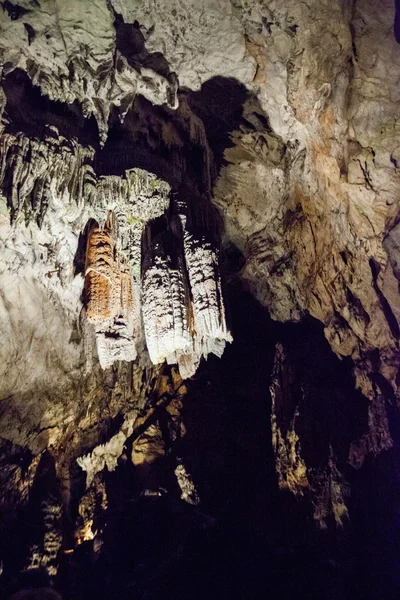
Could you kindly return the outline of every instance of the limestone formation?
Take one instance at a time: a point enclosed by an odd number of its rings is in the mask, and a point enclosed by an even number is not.
[[[193,332],[189,330],[188,305],[186,295],[182,257],[178,257],[174,266],[171,257],[164,245],[161,237],[151,242],[151,247],[148,252],[152,253],[151,258],[148,254],[145,261],[150,263],[148,268],[144,271],[142,292],[143,302],[143,318],[147,345],[152,363],[157,364],[167,359],[170,363],[178,362],[177,356],[184,353],[187,349],[191,348]]]
[[[198,505],[200,501],[198,492],[190,475],[187,471],[184,465],[181,463],[176,467],[174,472],[176,476],[179,486],[181,490],[181,499],[190,504],[194,505]]]
[[[108,547],[116,547],[110,531],[121,516],[115,502],[130,480],[128,510],[143,525],[144,537],[113,560],[101,550],[106,596],[146,598],[180,587],[169,571],[193,562],[190,548],[205,542],[181,537],[152,579],[154,562],[146,529],[157,530],[152,511],[155,505],[165,526],[175,505],[194,514],[200,501],[218,516],[217,548],[228,528],[252,533],[233,545],[246,583],[272,555],[271,548],[250,560],[243,548],[267,539],[282,544],[282,557],[304,542],[340,529],[347,535],[347,522],[358,509],[362,529],[363,515],[391,504],[392,490],[398,490],[398,436],[400,308],[400,173],[399,8],[393,0],[73,0],[6,0],[0,4],[0,357],[0,519],[5,536],[0,551],[9,581],[18,567],[42,567],[55,577],[65,546],[76,568],[87,549],[87,563],[95,573],[98,515],[110,519]],[[256,331],[239,315],[231,324],[228,298],[261,318],[265,339],[253,344]],[[283,529],[308,530],[302,539],[283,534],[273,522],[279,506],[289,507]],[[364,554],[376,556],[391,546],[383,514],[376,547]],[[313,343],[324,350],[323,360],[310,366],[294,348],[300,339],[311,363]],[[6,550],[23,538],[19,559],[10,567]],[[224,353],[235,326],[244,345]],[[385,572],[377,586],[381,598],[390,596]],[[366,534],[357,540],[363,551],[371,536],[364,518]],[[214,436],[223,449],[209,462]],[[235,585],[220,592],[210,584],[213,594],[235,596]],[[309,348],[296,326],[312,332]],[[289,597],[288,590],[270,591],[270,597]],[[329,574],[342,568],[328,558]],[[368,590],[350,590],[354,597],[365,597]],[[20,531],[37,520],[41,527]],[[176,597],[192,597],[189,587]],[[212,353],[222,360],[204,361]],[[244,374],[237,365],[250,364]]]
[[[95,183],[95,176],[91,165],[94,154],[91,148],[83,147],[74,140],[69,140],[57,135],[58,131],[49,131],[46,141],[28,137],[21,133],[16,135],[3,133],[1,140],[0,155],[1,164],[0,171],[0,184],[3,188],[12,222],[22,213],[27,221],[33,218],[41,225],[53,195],[65,197],[80,205],[86,200],[90,203]]]
[[[201,356],[207,357],[210,352],[220,357],[224,350],[226,342],[232,342],[232,337],[227,327],[219,264],[218,251],[206,232],[213,229],[212,221],[196,231],[194,214],[197,207],[186,208],[180,204],[179,209],[183,232],[183,241],[186,265],[193,299],[192,313],[193,323],[193,328],[195,332],[194,345],[194,355],[200,357],[194,360],[194,364],[197,364]]]
[[[43,92],[52,99],[72,103],[77,100],[84,106],[86,116],[94,115],[98,123],[102,141],[106,142],[108,117],[110,113],[110,100],[124,114],[137,93],[141,94],[154,104],[167,104],[173,108],[177,106],[177,91],[174,77],[168,77],[147,66],[133,63],[116,48],[116,33],[113,26],[114,15],[105,1],[96,2],[89,5],[76,0],[68,6],[59,1],[55,4],[50,1],[32,8],[28,1],[21,18],[14,19],[12,11],[6,9],[1,12],[1,47],[3,64],[7,64],[7,73],[16,68],[25,68],[34,85],[39,86]]]
[[[153,237],[149,228],[147,243],[149,247],[145,259],[143,285],[143,316],[147,342],[151,360],[156,364],[166,359],[169,364],[179,364],[180,372],[184,378],[194,375],[201,359],[211,353],[222,356],[226,341],[231,342],[232,338],[227,328],[218,259],[217,248],[207,237],[207,228],[213,230],[212,212],[208,214],[198,233],[189,229],[194,224],[187,224],[187,215],[196,210],[188,201],[180,200],[176,208],[179,212],[171,224],[171,230]]]
[[[92,452],[77,459],[79,465],[86,474],[86,487],[90,488],[92,482],[97,473],[101,472],[107,466],[108,471],[112,471],[116,468],[118,460],[122,454],[125,442],[132,435],[133,427],[138,414],[134,413],[127,416],[119,432],[104,444],[95,447]]]
[[[93,227],[89,230],[86,255],[85,282],[86,314],[89,321],[94,324],[96,332],[96,338],[99,360],[102,367],[106,368],[117,360],[134,361],[137,355],[134,337],[133,308],[132,281],[129,265],[124,264],[123,258],[118,255],[111,225],[112,214],[110,213],[103,228]]]
[[[384,251],[393,245],[382,242],[396,224],[398,205],[395,192],[398,178],[396,125],[398,109],[393,68],[388,71],[386,63],[398,64],[397,44],[392,32],[395,8],[389,0],[356,2],[352,11],[349,3],[312,2],[301,8],[294,0],[285,4],[206,2],[189,4],[186,11],[149,2],[138,7],[125,0],[108,3],[103,0],[84,10],[80,2],[74,1],[72,22],[59,2],[35,6],[22,2],[22,11],[2,11],[2,57],[6,75],[18,68],[27,72],[32,82],[51,98],[68,102],[81,101],[86,115],[95,114],[104,140],[107,134],[107,120],[113,105],[125,116],[135,94],[144,95],[151,103],[177,107],[175,71],[181,84],[195,90],[212,77],[235,77],[239,83],[246,85],[260,107],[254,112],[247,103],[242,114],[254,130],[233,131],[234,148],[226,150],[227,163],[216,186],[216,201],[224,213],[227,233],[244,251],[248,260],[243,276],[277,319],[298,319],[306,310],[325,323],[327,337],[338,355],[354,358],[358,383],[366,395],[373,396],[369,352],[377,339],[382,361],[377,370],[394,386],[396,327],[394,260]],[[49,188],[44,176],[34,179],[24,171],[24,187],[17,192],[10,180],[8,202],[15,214],[35,184],[33,198],[42,198],[45,211]],[[146,45],[147,54],[127,54],[117,34],[119,19]],[[152,54],[162,50],[170,67],[169,71],[155,60],[150,68]],[[18,144],[16,178],[28,146]],[[379,266],[377,293],[370,265],[372,258]],[[318,229],[330,243],[319,247],[315,234]],[[213,24],[218,22],[222,37],[211,35]],[[82,36],[86,36],[85,59],[80,52]],[[39,203],[33,199],[29,209],[36,213]],[[160,12],[165,13],[162,28],[158,20]],[[372,47],[376,62],[368,59]],[[321,23],[326,24],[321,42]],[[276,144],[282,148],[281,159]]]
[[[228,234],[244,252],[247,260],[243,273],[253,292],[277,320],[299,319],[307,311],[324,323],[327,339],[338,356],[352,356],[358,385],[371,400],[374,395],[374,372],[378,371],[398,394],[395,381],[398,329],[398,299],[395,264],[391,231],[396,222],[399,209],[397,189],[399,176],[396,157],[399,104],[394,77],[399,61],[398,46],[392,32],[394,8],[390,0],[377,2],[367,0],[352,3],[312,2],[302,9],[297,2],[260,4],[249,2],[247,11],[235,10],[245,32],[247,49],[257,62],[257,72],[252,88],[259,104],[254,111],[254,100],[249,100],[242,111],[247,123],[234,133],[235,147],[226,150],[227,165],[223,169],[215,190],[216,202],[224,215]],[[266,132],[257,118],[261,108],[268,115],[269,125]],[[271,133],[279,136],[278,143],[284,150],[281,160]],[[377,347],[380,358],[372,364],[371,355]]]

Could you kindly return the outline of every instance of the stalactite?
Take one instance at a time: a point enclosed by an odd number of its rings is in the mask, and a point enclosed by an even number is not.
[[[86,313],[89,320],[102,322],[111,318],[111,294],[112,280],[114,276],[115,266],[115,245],[109,223],[106,223],[105,228],[93,227],[89,233],[87,247],[85,277]]]
[[[134,361],[137,355],[134,336],[132,282],[129,266],[125,263],[123,257],[119,256],[112,230],[111,221],[112,216],[110,212],[103,228],[93,226],[88,235],[85,275],[85,299],[86,313],[88,320],[94,324],[96,332],[96,338],[99,360],[103,368],[110,366],[115,360]]]
[[[193,344],[188,322],[182,261],[179,256],[172,257],[172,251],[177,254],[174,246],[177,242],[170,232],[165,232],[153,240],[145,258],[143,269],[144,271],[142,288],[143,318],[147,345],[152,363],[157,364],[166,360],[171,364],[179,362],[178,358],[181,354],[190,353]]]
[[[89,147],[83,147],[74,140],[67,140],[58,134],[57,130],[52,126],[46,139],[42,140],[27,137],[21,133],[15,134],[6,133],[2,135],[0,149],[0,185],[3,189],[10,212],[11,220],[15,221],[21,213],[25,216],[25,221],[36,220],[41,227],[51,199],[51,194],[56,193],[62,197],[66,193],[70,199],[78,205],[82,206],[84,199],[92,199],[97,184],[92,165],[94,150]]]
[[[169,184],[158,178],[153,174],[138,168],[126,170],[124,178],[113,176],[106,176],[99,179],[98,186],[99,205],[108,207],[114,211],[116,215],[120,214],[127,222],[138,221],[145,223],[163,214],[169,206],[169,200],[170,188]]]
[[[326,530],[330,518],[333,517],[335,523],[338,528],[343,528],[349,520],[349,512],[347,506],[350,496],[350,486],[346,481],[336,465],[336,459],[333,452],[332,445],[330,445],[328,465],[320,471],[312,472],[311,484],[313,503],[313,517],[316,524],[321,529]]]
[[[181,201],[178,205],[179,216],[182,224],[184,253],[192,300],[194,339],[194,353],[199,357],[203,356],[206,358],[210,352],[220,357],[224,350],[226,342],[232,342],[232,337],[227,327],[220,272],[217,246],[212,238],[213,227],[212,214],[200,210],[200,227],[195,227],[195,222],[199,220],[199,215],[193,214]]]
[[[120,276],[130,300],[129,309],[125,311],[124,318],[130,322],[129,335],[133,335],[137,346],[142,338],[142,326],[140,306],[141,302],[141,250],[143,230],[147,222],[163,214],[169,206],[169,200],[170,186],[152,174],[140,169],[133,169],[126,172],[126,178],[112,176],[104,177],[99,180],[97,188],[97,205],[99,211],[113,210],[115,250],[120,258],[119,262],[123,271]],[[101,348],[110,346],[110,337],[103,337],[100,341]],[[113,352],[114,359],[133,360],[129,357],[125,358]],[[114,339],[113,345],[117,344]]]
[[[50,126],[44,139],[29,138],[21,133],[2,135],[0,149],[0,185],[6,198],[12,222],[23,215],[26,222],[35,220],[39,226],[43,226],[49,206],[54,202],[74,203],[78,214],[89,208],[89,214],[105,227],[92,227],[88,237],[85,277],[85,306],[87,319],[95,328],[97,350],[101,366],[105,368],[117,360],[134,361],[142,335],[142,307],[144,331],[151,360],[155,364],[165,361],[179,365],[182,376],[189,377],[194,374],[202,356],[207,357],[211,352],[221,357],[226,341],[232,340],[226,324],[218,262],[217,239],[213,214],[207,203],[199,210],[196,203],[180,202],[178,208],[170,206],[170,185],[152,174],[137,168],[125,171],[125,177],[107,176],[97,178],[93,168],[94,150],[60,136],[55,126]],[[143,235],[147,224],[166,214],[172,208],[165,222],[165,235],[151,240],[151,249],[142,260]],[[205,145],[204,132],[199,123],[190,118],[190,136]]]
[[[143,266],[142,300],[143,308],[143,318],[147,344],[152,362],[159,363],[166,359],[169,364],[178,364],[182,377],[187,378],[194,374],[202,356],[207,357],[210,352],[221,357],[226,342],[232,339],[226,325],[225,310],[223,302],[217,250],[211,232],[208,240],[205,232],[213,229],[212,214],[201,210],[198,215],[192,215],[186,203],[182,201],[177,203],[178,215],[175,209],[169,219],[167,230],[152,239],[151,228],[147,229],[147,250]]]

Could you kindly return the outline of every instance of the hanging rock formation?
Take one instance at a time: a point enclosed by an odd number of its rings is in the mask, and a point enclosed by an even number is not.
[[[117,253],[116,243],[113,237],[111,221],[113,214],[109,214],[103,228],[93,227],[89,230],[86,257],[85,281],[86,313],[88,320],[95,325],[96,338],[99,360],[102,367],[106,368],[116,360],[134,361],[137,355],[133,333],[133,307],[132,280],[129,267]]]
[[[207,357],[211,352],[221,357],[226,341],[232,341],[226,322],[216,244],[209,239],[207,231],[214,228],[212,211],[203,214],[203,223],[197,224],[197,232],[195,228],[195,219],[188,223],[188,219],[198,211],[197,218],[202,214],[200,208],[179,200],[173,208],[178,213],[172,216],[171,231],[166,231],[152,238],[151,227],[148,232],[148,248],[145,260],[143,288],[145,329],[151,359],[155,364],[165,359],[170,364],[178,363],[182,377],[189,377],[194,374],[202,356]]]
[[[183,242],[186,264],[193,299],[192,314],[194,331],[196,332],[194,340],[194,366],[196,367],[201,356],[207,357],[210,352],[220,357],[224,350],[226,342],[231,342],[232,338],[227,328],[220,273],[218,252],[213,233],[214,228],[213,215],[195,204],[191,207],[180,203],[178,208],[183,232]]]
[[[94,154],[93,149],[81,146],[74,139],[68,140],[58,135],[57,129],[48,130],[47,138],[43,141],[33,138],[29,138],[22,133],[16,135],[4,133],[1,138],[0,158],[1,162],[0,171],[0,184],[3,188],[12,222],[22,214],[27,222],[34,218],[41,227],[46,212],[53,195],[70,199],[76,204],[82,206],[84,200],[90,203],[95,183],[95,178],[92,166]]]
[[[146,197],[146,179],[128,171],[125,187],[118,179],[106,178],[100,182],[102,204],[118,206],[120,218],[117,227],[120,238],[118,245],[112,230],[114,215],[108,214],[104,227],[93,226],[88,233],[85,273],[86,318],[95,325],[97,346],[100,363],[104,369],[116,360],[136,360],[134,330],[136,322],[136,335],[140,338],[140,310],[137,303],[141,301],[146,342],[152,364],[159,364],[166,359],[169,364],[179,364],[182,376],[186,378],[194,375],[201,359],[211,353],[221,356],[226,342],[232,339],[227,329],[218,260],[217,240],[207,240],[207,230],[213,228],[213,210],[206,215],[198,233],[189,233],[186,214],[192,210],[183,200],[179,204],[182,214],[166,217],[160,221],[151,222],[165,209],[165,196],[157,191],[158,180],[150,175],[146,178],[153,184],[152,196]],[[144,246],[142,294],[138,287],[138,266],[141,262],[141,250]],[[153,237],[151,232],[162,226],[162,230]],[[133,285],[136,291],[134,307]],[[129,214],[123,213],[124,206]],[[131,273],[130,264],[136,276]],[[141,233],[145,236],[142,244]],[[147,221],[147,230],[143,232]]]
[[[150,238],[144,261],[143,288],[143,317],[147,343],[151,360],[156,364],[162,362],[166,359],[170,362],[179,362],[179,356],[192,346],[193,330],[189,330],[189,314],[191,301],[188,296],[188,291],[185,287],[183,256],[179,254],[179,243],[170,232],[166,231],[151,239],[151,226],[147,234]],[[189,376],[193,374],[189,369]]]

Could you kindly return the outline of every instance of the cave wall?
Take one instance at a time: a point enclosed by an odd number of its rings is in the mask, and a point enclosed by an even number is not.
[[[382,569],[364,532],[377,536],[380,551],[389,544],[389,518],[380,513],[383,535],[365,518],[378,502],[367,481],[388,491],[397,449],[399,303],[398,86],[399,46],[394,32],[395,6],[391,0],[275,1],[154,0],[40,1],[3,2],[0,11],[1,120],[0,171],[0,323],[0,433],[3,451],[2,500],[6,539],[19,541],[17,509],[28,518],[37,513],[43,526],[24,537],[14,569],[41,565],[51,572],[58,553],[78,548],[82,556],[63,556],[67,579],[89,547],[90,561],[111,566],[111,578],[103,586],[118,586],[123,569],[133,568],[136,582],[144,596],[150,578],[147,567],[170,553],[173,558],[155,576],[150,588],[156,596],[167,580],[178,595],[181,583],[165,572],[177,566],[195,575],[184,582],[193,593],[203,573],[192,554],[198,547],[209,550],[209,589],[234,594],[246,579],[254,577],[256,589],[291,594],[298,584],[320,595],[318,573],[355,594],[369,591],[359,580],[351,588],[351,573],[364,563],[357,544],[367,544],[371,572],[387,578],[386,592],[397,585],[390,559]],[[166,519],[176,533],[170,545],[163,537],[156,560],[139,524],[142,515],[152,532]],[[126,525],[132,534],[132,561],[108,554]],[[293,588],[285,587],[279,574],[300,561],[301,544],[306,544],[305,581],[293,566]],[[218,588],[229,572],[229,562],[241,566],[229,589]],[[232,547],[219,573],[212,565],[230,540]],[[141,554],[133,539],[139,530],[148,566],[140,573]],[[84,576],[77,569],[77,578],[64,584],[82,592]],[[133,498],[139,501],[132,519],[123,510]],[[273,566],[270,583],[260,574],[269,560]],[[252,535],[263,548],[253,564]],[[116,533],[103,535],[107,519],[116,525]],[[333,550],[332,541],[343,535],[342,546]],[[354,547],[347,534],[354,521]],[[36,491],[49,475],[42,497]],[[152,506],[162,506],[155,520]],[[313,556],[323,547],[321,562]]]
[[[375,371],[396,390],[396,353],[398,332],[396,234],[397,213],[396,120],[398,112],[395,69],[398,59],[398,46],[393,34],[394,8],[391,2],[311,3],[301,7],[296,3],[263,5],[259,3],[198,3],[190,9],[147,3],[139,7],[123,0],[109,6],[94,2],[84,16],[79,1],[71,12],[81,17],[73,26],[57,3],[52,9],[22,4],[13,12],[12,5],[2,12],[4,75],[17,68],[26,71],[31,81],[53,100],[81,104],[84,117],[94,116],[100,133],[97,143],[107,144],[110,129],[108,119],[114,109],[123,121],[140,93],[148,102],[181,112],[181,128],[188,110],[185,98],[177,94],[176,76],[182,89],[192,90],[188,97],[191,109],[189,138],[201,140],[202,161],[209,164],[209,149],[196,119],[196,93],[207,102],[207,85],[215,99],[202,115],[205,127],[222,120],[230,102],[220,104],[219,119],[210,116],[217,97],[234,97],[232,87],[246,92],[241,107],[236,107],[236,124],[213,195],[224,216],[226,235],[245,252],[247,261],[243,276],[257,296],[278,320],[297,319],[307,311],[324,323],[327,339],[339,356],[351,356],[356,363],[357,383],[368,397],[374,397],[377,380],[368,374]],[[165,128],[158,135],[168,147],[182,148],[182,142]],[[86,59],[79,52],[82,35],[86,35]],[[215,22],[227,35],[213,35]],[[132,84],[133,78],[142,76],[145,71],[144,84]],[[224,78],[222,82],[212,87],[213,78]],[[86,33],[96,27],[97,37]],[[157,23],[159,11],[166,17]],[[60,30],[65,43],[60,46]]]

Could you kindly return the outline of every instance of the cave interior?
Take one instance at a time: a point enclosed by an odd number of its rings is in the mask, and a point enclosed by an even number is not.
[[[135,600],[224,599],[395,600],[400,598],[400,299],[400,127],[400,6],[398,0],[262,1],[94,0],[6,0],[0,3],[0,294],[0,596],[6,600]]]

